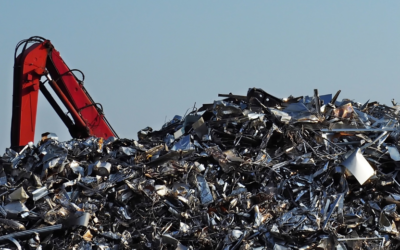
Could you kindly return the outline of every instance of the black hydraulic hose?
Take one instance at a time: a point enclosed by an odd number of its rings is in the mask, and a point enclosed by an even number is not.
[[[19,48],[23,43],[24,45],[23,49],[21,53],[22,54],[26,49],[27,45],[31,42],[42,42],[46,40],[45,38],[38,36],[34,36],[27,39],[21,40],[16,46],[14,56],[14,61],[15,61],[17,57],[17,53]]]
[[[72,73],[73,75],[78,82],[84,82],[85,78],[85,76],[83,72],[81,70],[77,69],[72,69],[70,70],[69,70],[60,75],[55,81],[56,82],[63,76],[64,76],[68,73]],[[81,73],[82,77],[82,80],[80,80],[77,78],[75,74],[73,74],[74,71],[76,71],[80,73]]]

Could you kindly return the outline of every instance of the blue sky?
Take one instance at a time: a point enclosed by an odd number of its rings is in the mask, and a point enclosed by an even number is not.
[[[218,93],[246,94],[248,87],[258,87],[278,97],[312,95],[314,88],[318,88],[321,95],[343,90],[339,98],[348,98],[363,102],[369,99],[389,104],[392,98],[400,102],[400,1],[225,1],[21,1],[0,1],[0,118],[0,147],[4,149],[10,145],[13,57],[15,44],[23,39],[36,35],[50,39],[70,68],[78,68],[86,74],[85,86],[96,102],[102,103],[107,118],[121,137],[136,138],[137,131],[147,126],[159,129],[166,119],[170,119],[176,114],[183,115],[195,102],[199,105],[218,99]],[[70,139],[69,132],[44,98],[40,96],[35,144],[41,133],[48,131],[57,133],[62,141]]]

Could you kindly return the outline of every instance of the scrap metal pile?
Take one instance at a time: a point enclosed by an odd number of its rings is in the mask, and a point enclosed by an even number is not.
[[[45,134],[45,138],[36,146],[31,143],[21,150],[7,149],[0,162],[0,249],[193,249],[276,249],[398,249],[400,245],[400,217],[397,210],[400,205],[399,162],[399,106],[386,106],[375,102],[359,103],[349,100],[338,101],[338,95],[320,95],[316,89],[313,96],[277,98],[259,89],[251,88],[246,96],[222,95],[225,99],[204,105],[182,117],[176,116],[156,132],[149,127],[138,132],[138,140],[107,138],[74,139],[66,142],[59,142],[55,134]]]

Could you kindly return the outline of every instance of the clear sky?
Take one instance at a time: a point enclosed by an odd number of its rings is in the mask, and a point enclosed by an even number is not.
[[[392,97],[400,103],[400,1],[240,1],[230,0],[226,1],[0,1],[0,139],[0,148],[4,149],[10,145],[10,137],[14,47],[21,40],[36,35],[50,39],[70,68],[78,68],[86,74],[85,86],[96,102],[102,103],[107,118],[121,137],[136,139],[138,130],[147,126],[159,129],[166,118],[170,119],[176,114],[183,115],[195,102],[199,104],[211,102],[218,99],[218,93],[232,93],[245,95],[249,87],[258,87],[278,97],[312,95],[315,87],[322,94],[334,93],[341,88],[340,100],[345,97],[361,102],[371,99],[390,105]],[[57,133],[62,141],[70,139],[69,133],[44,97],[40,94],[35,144],[41,133],[48,131]]]

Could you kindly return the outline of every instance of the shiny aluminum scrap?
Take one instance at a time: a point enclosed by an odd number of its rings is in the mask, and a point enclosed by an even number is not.
[[[278,98],[261,89],[251,88],[246,95],[220,94],[223,99],[201,106],[182,116],[176,116],[156,131],[149,127],[138,132],[139,140],[90,138],[59,142],[57,135],[51,133],[36,146],[32,142],[18,152],[8,148],[0,160],[0,249],[223,249],[257,250],[270,249],[400,249],[400,216],[397,210],[400,206],[399,106],[393,101],[393,107],[373,102],[360,103],[346,99],[339,101],[340,90],[334,95],[320,95],[316,89],[311,96]]]

